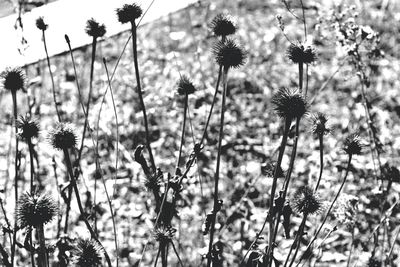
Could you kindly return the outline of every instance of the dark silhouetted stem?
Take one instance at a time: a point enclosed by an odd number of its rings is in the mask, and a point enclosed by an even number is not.
[[[35,230],[37,230],[39,241],[39,249],[38,266],[41,267],[47,267],[48,265],[47,253],[46,249],[44,231],[44,227],[45,226],[41,225]]]
[[[296,250],[293,258],[295,258],[297,254],[299,248],[300,242],[301,237],[304,230],[304,226],[308,215],[304,214],[300,225],[296,235],[293,242],[291,246],[288,254],[284,264],[284,267],[286,267],[288,262],[290,258],[290,256],[294,248],[295,246],[296,248]],[[291,261],[290,266],[292,263]]]
[[[176,169],[178,169],[181,160],[183,144],[184,144],[185,131],[186,125],[187,116],[188,100],[188,94],[185,94],[184,105],[184,110],[183,121],[181,137],[179,150],[177,164]]]
[[[299,62],[298,64],[299,72],[299,93],[302,94],[303,88],[303,62]]]
[[[13,111],[14,118],[15,134],[15,160],[14,169],[15,173],[14,180],[15,205],[15,207],[17,207],[18,197],[18,179],[19,173],[18,175],[19,147],[19,140],[17,134],[18,130],[17,125],[17,114],[18,116],[17,107],[17,100],[16,91],[12,91]],[[13,240],[11,248],[11,263],[13,267],[14,265],[15,254],[16,244],[16,236],[18,228],[16,216],[16,213],[15,216],[13,234]]]
[[[31,139],[28,139],[27,142],[28,147],[29,151],[30,159],[30,177],[31,175],[30,184],[30,193],[33,194],[34,182],[34,172],[35,174],[34,165],[33,147],[33,145]]]
[[[323,159],[324,161],[323,152],[324,147],[323,140],[323,134],[319,134],[319,142],[320,160],[320,170],[319,177],[318,179],[315,187],[314,192],[317,192],[322,176],[324,166],[322,165],[324,164]]]

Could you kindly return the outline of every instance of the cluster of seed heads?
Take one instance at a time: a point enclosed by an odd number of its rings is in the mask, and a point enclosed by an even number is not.
[[[10,67],[3,71],[1,75],[3,88],[12,92],[15,92],[21,89],[24,89],[25,85],[26,77],[22,69],[18,67],[16,68],[10,68]]]
[[[305,186],[298,189],[298,190],[295,194],[292,201],[293,205],[293,208],[296,212],[306,214],[314,214],[320,211],[322,207],[322,203],[319,197],[316,193],[314,193],[312,189],[307,186]]]
[[[236,32],[237,28],[230,17],[230,16],[222,14],[218,14],[212,21],[210,25],[210,27],[215,36],[226,36],[234,34]]]
[[[362,146],[360,138],[358,134],[350,134],[345,140],[343,146],[343,150],[349,155],[360,155],[362,151]]]
[[[88,35],[93,37],[95,38],[102,37],[104,36],[106,32],[106,28],[104,24],[101,24],[92,18],[88,20],[86,26],[85,31]]]
[[[77,267],[96,267],[101,265],[102,257],[102,249],[96,241],[90,239],[86,240],[87,239],[82,239],[77,242],[77,245],[73,252],[73,261]]]
[[[187,95],[192,94],[196,91],[195,87],[192,82],[187,76],[183,75],[182,75],[179,80],[177,84],[177,91],[179,95]]]
[[[17,121],[17,128],[18,126],[19,131],[18,135],[24,140],[30,140],[33,138],[37,138],[40,130],[38,122],[26,116],[20,116],[20,117]]]
[[[322,113],[318,112],[316,114],[312,114],[311,117],[312,128],[311,131],[318,136],[322,136],[330,133],[331,131],[330,127],[327,126],[328,119],[326,115]]]
[[[120,22],[123,24],[130,22],[132,23],[136,22],[134,21],[141,16],[143,12],[140,6],[136,4],[124,4],[122,8],[118,8],[116,11],[118,18],[119,22]]]
[[[48,138],[50,143],[54,148],[59,150],[70,149],[76,147],[78,138],[71,124],[65,123],[58,123],[55,128],[50,131],[49,133],[49,137]]]
[[[287,51],[287,55],[290,60],[294,63],[302,63],[309,64],[314,62],[317,60],[317,56],[316,51],[313,47],[309,46],[305,47],[301,44],[291,44],[288,49]]]
[[[227,39],[226,41],[220,41],[215,44],[213,50],[214,55],[217,63],[222,66],[226,69],[233,68],[238,68],[245,64],[246,57],[246,53],[243,48],[240,47],[235,41],[231,39]]]
[[[275,111],[280,117],[284,118],[289,121],[296,119],[300,119],[307,111],[307,103],[305,99],[297,90],[285,88],[282,88],[273,96],[272,101],[275,107]]]

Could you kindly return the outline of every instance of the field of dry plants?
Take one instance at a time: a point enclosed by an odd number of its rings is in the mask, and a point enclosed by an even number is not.
[[[43,17],[37,18],[36,27],[42,34],[44,60],[28,66],[11,66],[2,72],[0,98],[0,222],[3,230],[0,236],[0,259],[3,266],[108,266],[203,266],[284,267],[307,266],[399,266],[400,176],[400,81],[400,3],[395,0],[338,1],[292,0],[201,0],[189,7],[142,26],[139,21],[153,8],[130,3],[110,12],[115,13],[115,22],[130,25],[129,31],[105,39],[107,26],[89,17],[84,31],[93,39],[92,45],[68,51],[58,56],[47,57],[46,29],[53,26]],[[66,49],[74,41],[65,35]]]

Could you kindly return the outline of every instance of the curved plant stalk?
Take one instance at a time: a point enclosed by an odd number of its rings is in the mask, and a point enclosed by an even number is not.
[[[18,130],[17,125],[17,114],[18,116],[17,107],[17,98],[16,91],[12,90],[14,91],[11,91],[12,95],[13,107],[14,122],[15,130],[15,155],[14,170],[15,174],[14,179],[14,185],[15,203],[15,207],[17,207],[18,197],[18,183],[19,173],[18,175],[19,169],[19,140],[17,134]],[[13,236],[13,240],[11,248],[11,263],[13,267],[14,265],[15,254],[16,246],[16,241],[17,243],[16,236],[18,227],[17,222],[16,213],[14,217],[15,218],[14,223]]]
[[[323,227],[331,211],[341,192],[347,179],[350,168],[350,166],[352,158],[352,154],[349,154],[348,163],[347,162],[346,172],[340,187],[339,188],[338,192],[336,193],[335,197],[331,203],[327,212],[324,217],[322,222],[317,231],[314,235],[312,239],[308,245],[305,251],[302,256],[299,260],[296,266],[300,266],[299,265],[304,258],[307,251],[309,251],[313,243],[314,243]]]
[[[227,82],[228,72],[229,68],[224,67],[223,72],[223,89],[221,109],[220,124],[218,144],[218,151],[217,156],[216,169],[214,181],[214,200],[211,220],[210,233],[210,237],[207,256],[208,256],[207,261],[207,267],[210,267],[212,262],[212,250],[214,234],[215,230],[215,226],[217,214],[220,208],[219,191],[219,185],[220,165],[222,150],[222,141],[224,134],[223,132],[224,128],[224,122],[226,107]]]

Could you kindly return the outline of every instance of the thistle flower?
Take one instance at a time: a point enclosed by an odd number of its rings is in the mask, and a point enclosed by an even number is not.
[[[350,134],[345,140],[343,145],[343,149],[347,154],[352,155],[357,155],[361,154],[362,148],[362,147],[359,136],[358,134]]]
[[[226,15],[222,14],[218,14],[210,23],[210,27],[213,33],[217,36],[227,36],[235,33],[237,29],[236,25],[235,25],[230,17]]]
[[[290,121],[294,119],[294,118],[298,119],[302,117],[307,111],[307,103],[303,96],[296,90],[286,89],[288,88],[282,88],[272,97],[272,102],[275,106],[275,110],[278,115],[279,116],[286,119]]]
[[[309,64],[315,62],[317,58],[316,49],[310,46],[305,47],[301,44],[291,44],[288,49],[287,51],[287,55],[290,60],[294,63],[304,63]]]
[[[106,29],[104,24],[101,24],[92,18],[87,21],[85,31],[88,35],[93,37],[95,38],[104,36],[105,32],[106,34]]]
[[[228,39],[224,42],[220,41],[215,44],[213,50],[214,55],[217,63],[227,69],[233,67],[233,68],[237,68],[245,64],[246,54],[246,52],[240,46],[236,44],[234,40],[230,39]]]
[[[10,91],[15,92],[21,89],[24,89],[26,77],[25,76],[22,69],[18,67],[16,68],[11,68],[9,67],[3,72],[1,74],[3,88]]]
[[[45,31],[48,27],[48,26],[44,21],[43,17],[39,17],[38,19],[37,17],[36,23],[36,27],[40,30]]]
[[[50,222],[56,215],[58,211],[58,207],[52,197],[46,194],[37,195],[37,194],[32,195],[28,193],[24,193],[19,199],[17,204],[16,215],[18,223],[21,228],[30,227],[39,227]]]
[[[82,267],[93,267],[100,266],[102,258],[101,253],[102,255],[102,250],[100,246],[95,241],[91,240],[83,240],[83,239],[78,241],[77,247],[75,248],[74,253],[73,260],[75,264],[75,266]]]
[[[187,95],[191,94],[195,92],[195,88],[192,82],[187,76],[183,75],[178,82],[177,87],[178,87],[177,90],[179,95]]]
[[[370,267],[380,267],[382,266],[382,262],[378,259],[372,256],[369,259],[367,266]]]
[[[51,145],[56,149],[62,150],[65,149],[74,148],[77,144],[77,137],[73,128],[70,124],[66,123],[58,123],[55,128],[50,131],[49,133],[49,137],[48,138]]]
[[[122,8],[115,9],[118,17],[119,22],[120,22],[123,24],[129,22],[134,23],[135,19],[139,18],[142,14],[143,12],[140,6],[134,3],[132,4],[124,4]]]
[[[154,238],[159,242],[165,244],[171,241],[175,234],[177,230],[174,228],[170,226],[164,226],[156,229],[155,228],[154,234]]]
[[[39,127],[38,122],[29,118],[26,116],[20,116],[20,117],[17,122],[17,126],[19,130],[20,130],[19,135],[23,140],[30,140],[33,138],[37,138],[40,130]]]
[[[311,115],[311,119],[312,127],[311,132],[319,136],[325,135],[331,132],[331,130],[328,126],[327,123],[328,119],[326,115],[322,113],[318,112],[315,114]]]
[[[320,211],[322,207],[322,203],[317,194],[315,194],[311,188],[307,186],[304,186],[299,189],[295,194],[293,200],[293,207],[297,212],[305,214],[312,214],[316,213]]]

